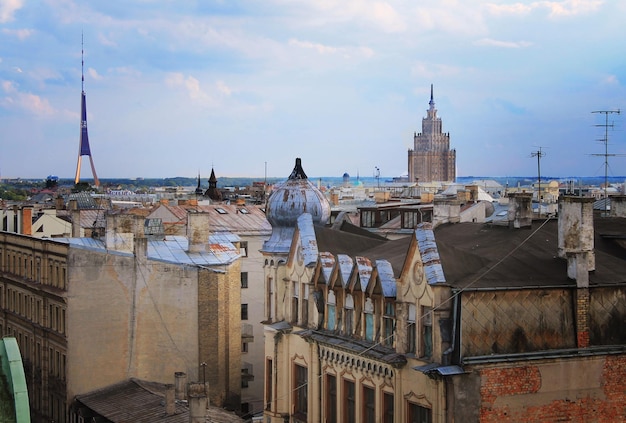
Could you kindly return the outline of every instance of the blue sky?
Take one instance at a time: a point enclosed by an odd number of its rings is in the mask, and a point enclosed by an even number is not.
[[[297,156],[309,176],[372,175],[377,166],[383,176],[397,176],[407,171],[407,153],[429,105],[430,84],[434,84],[435,105],[457,153],[457,175],[535,176],[538,162],[530,154],[542,147],[541,175],[566,176],[604,176],[604,158],[592,155],[604,153],[602,117],[591,111],[625,108],[626,52],[626,2],[597,0],[513,1],[446,0],[432,1],[309,0],[219,1],[150,1],[0,0],[0,177],[44,178],[50,174],[72,178],[76,168],[80,119],[81,65],[81,37],[84,33],[85,84],[91,150],[99,177],[139,177],[208,176],[213,165],[218,176],[264,176],[287,177]],[[626,115],[610,115],[609,154],[626,154]],[[626,175],[626,157],[610,157],[609,176]],[[82,176],[91,176],[87,160],[83,160]]]

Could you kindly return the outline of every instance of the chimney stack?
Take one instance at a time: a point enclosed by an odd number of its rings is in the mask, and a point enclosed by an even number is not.
[[[209,214],[204,212],[199,212],[195,210],[187,210],[187,224],[186,233],[188,241],[188,251],[192,253],[205,252],[207,249],[209,238]]]
[[[567,267],[568,277],[577,281],[577,287],[588,287],[589,279],[589,272],[595,270],[593,207],[594,198],[588,197],[562,196],[559,202],[558,239],[558,256],[567,259]]]
[[[577,285],[575,305],[577,348],[588,348],[590,343],[590,319],[589,310],[590,306],[589,283],[589,272],[595,270],[593,211],[594,198],[587,197],[562,196],[559,201],[558,240],[558,256],[567,259],[567,269],[568,277],[575,280]]]
[[[176,410],[175,397],[175,386],[172,384],[166,384],[165,402],[166,414],[169,416],[174,415]]]
[[[186,373],[182,372],[175,372],[175,395],[177,400],[185,400],[187,396],[186,388],[187,386],[187,377]]]
[[[532,193],[527,193],[524,192],[520,193],[511,193],[508,195],[509,199],[508,214],[509,227],[518,229],[521,228],[531,228],[532,224]]]
[[[189,423],[202,423],[206,422],[207,406],[208,401],[205,390],[205,384],[197,382],[188,383],[189,411]]]
[[[610,197],[610,217],[626,217],[626,195],[615,195]]]
[[[80,228],[81,230],[80,217],[80,211],[81,210],[77,209],[75,210],[71,210],[71,237],[74,238],[79,238],[81,237],[81,233]]]

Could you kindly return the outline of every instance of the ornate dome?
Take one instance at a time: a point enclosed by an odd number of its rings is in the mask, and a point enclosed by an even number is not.
[[[288,254],[298,218],[304,213],[310,213],[314,224],[326,224],[330,216],[330,204],[318,188],[309,181],[301,166],[301,159],[297,157],[295,166],[288,180],[277,187],[268,199],[266,207],[266,216],[272,227],[272,235],[263,245],[262,251],[266,253],[281,254]]]
[[[269,197],[266,208],[266,216],[272,227],[295,227],[298,218],[302,213],[307,213],[311,214],[315,224],[326,224],[330,215],[330,205],[328,201],[318,188],[313,185],[308,179],[301,165],[301,159],[297,158],[294,168],[288,180],[277,187],[273,193]]]

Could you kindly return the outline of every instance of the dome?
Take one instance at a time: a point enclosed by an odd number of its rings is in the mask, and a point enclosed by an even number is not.
[[[330,216],[330,205],[328,201],[319,189],[309,181],[301,165],[301,159],[297,157],[294,169],[286,182],[278,186],[270,196],[267,202],[266,211],[266,216],[272,227],[295,227],[298,217],[304,213],[308,213],[312,215],[313,223],[318,224],[326,224]]]

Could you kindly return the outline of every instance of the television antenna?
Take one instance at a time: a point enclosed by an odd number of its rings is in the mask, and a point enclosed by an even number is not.
[[[540,161],[541,157],[545,156],[545,154],[542,150],[542,147],[538,147],[538,150],[534,152],[531,152],[531,157],[537,157],[538,177],[538,192],[537,196],[538,204],[538,215],[540,219],[541,217],[541,212],[542,202],[541,197],[542,199],[541,192],[541,178]]]
[[[604,110],[592,111],[592,113],[597,114],[605,114],[605,123],[601,124],[596,124],[595,127],[603,127],[605,133],[603,139],[597,140],[604,143],[605,148],[605,152],[602,154],[591,154],[594,156],[604,156],[604,166],[605,170],[604,181],[604,193],[605,215],[608,214],[609,201],[608,196],[608,157],[613,156],[622,156],[624,155],[610,154],[608,152],[608,128],[614,128],[614,122],[608,123],[608,116],[611,114],[621,114],[620,108],[616,110]]]

